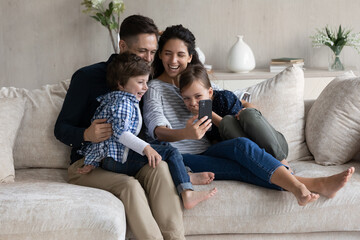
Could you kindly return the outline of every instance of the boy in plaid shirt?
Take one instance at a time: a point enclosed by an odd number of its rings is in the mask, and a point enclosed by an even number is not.
[[[104,95],[97,98],[100,104],[96,111],[92,120],[99,119],[108,119],[108,123],[112,123],[113,134],[110,138],[102,142],[96,143],[90,143],[81,148],[78,152],[85,156],[84,166],[78,169],[79,173],[86,174],[96,167],[101,167],[106,170],[119,173],[135,176],[140,169],[147,163],[155,168],[162,159],[168,163],[169,169],[177,190],[183,201],[184,207],[188,209],[192,208],[202,201],[206,200],[216,193],[216,188],[209,191],[195,192],[183,162],[182,156],[177,149],[167,143],[159,144],[150,144],[137,137],[141,129],[142,122],[142,118],[139,106],[139,102],[147,90],[147,83],[150,71],[150,66],[141,58],[133,54],[128,53],[124,53],[115,57],[113,61],[109,64],[107,71],[107,80],[112,92]]]

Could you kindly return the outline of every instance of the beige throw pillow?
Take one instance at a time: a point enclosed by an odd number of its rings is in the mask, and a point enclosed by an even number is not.
[[[70,81],[67,80],[57,84],[43,86],[41,89],[30,90],[10,87],[0,89],[0,97],[5,96],[14,97],[21,96],[26,100],[24,116],[14,146],[14,163],[15,169],[35,167],[52,168],[68,168],[70,160],[70,148],[56,139],[54,135],[54,126],[64,100]]]
[[[23,118],[25,106],[25,102],[23,98],[0,98],[0,113],[1,111],[0,123],[0,182],[5,183],[14,182],[15,172],[14,168],[13,151],[13,147],[22,118]]]
[[[304,113],[304,102],[303,98],[304,92],[304,74],[302,69],[297,67],[289,67],[274,77],[244,90],[251,93],[252,103],[261,111],[263,115],[275,129],[283,134],[287,141],[289,146],[289,155],[287,159],[288,161],[295,160],[300,160],[311,159],[312,157],[306,146],[304,130],[305,126]]]
[[[327,85],[313,105],[308,113],[306,125],[306,138],[309,149],[314,156],[316,162],[322,165],[336,165],[345,163],[352,159],[360,149],[360,78],[356,78],[354,74],[351,72],[336,78]]]

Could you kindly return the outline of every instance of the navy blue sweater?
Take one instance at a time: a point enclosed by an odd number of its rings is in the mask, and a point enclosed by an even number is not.
[[[241,102],[233,92],[226,90],[214,90],[214,92],[212,104],[212,111],[219,115],[221,117],[223,117],[227,115],[236,115],[243,107]],[[207,132],[206,135],[208,139],[212,142],[217,142],[222,140],[219,131],[218,127],[217,127],[213,124],[212,126],[212,130]]]
[[[72,147],[71,157],[71,163],[72,163],[83,157],[76,152],[85,143],[83,137],[85,129],[89,127],[91,123],[91,119],[94,114],[96,109],[99,105],[96,99],[99,96],[108,93],[110,90],[106,83],[106,70],[109,63],[115,55],[112,55],[107,62],[102,62],[81,68],[74,73],[60,113],[56,122],[54,132],[56,138],[65,144]]]

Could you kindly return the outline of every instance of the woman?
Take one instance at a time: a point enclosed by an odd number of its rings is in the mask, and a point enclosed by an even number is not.
[[[352,167],[341,173],[326,178],[305,178],[292,175],[288,167],[261,149],[253,142],[246,138],[237,138],[210,145],[208,141],[204,136],[206,132],[212,125],[210,120],[205,117],[196,122],[197,116],[192,116],[191,112],[187,109],[182,99],[178,88],[179,84],[179,75],[187,68],[188,64],[200,64],[195,48],[195,37],[189,30],[180,25],[176,25],[167,28],[160,38],[158,50],[153,63],[154,79],[149,82],[149,88],[144,98],[144,115],[145,123],[148,129],[148,134],[154,139],[170,142],[174,146],[183,154],[185,164],[195,172],[209,171],[215,173],[216,180],[237,180],[268,188],[291,191],[297,199],[299,205],[303,206],[318,199],[320,194],[329,198],[334,197],[337,191],[342,188],[356,170]]]

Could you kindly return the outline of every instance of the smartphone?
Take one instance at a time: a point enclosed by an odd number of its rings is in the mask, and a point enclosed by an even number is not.
[[[208,119],[212,119],[212,101],[209,99],[205,100],[200,100],[199,103],[199,110],[198,119],[200,119],[204,117],[204,116],[208,116]],[[209,131],[212,129],[210,128],[208,131]]]

